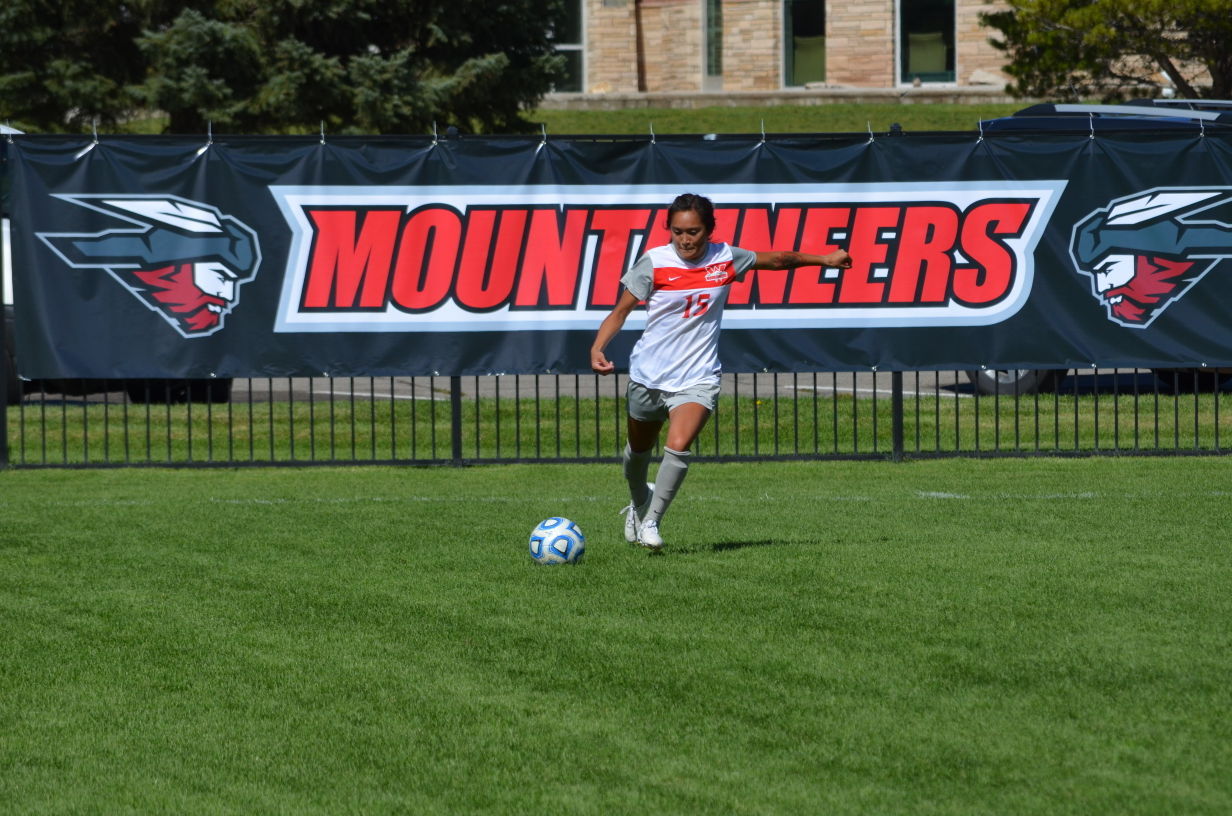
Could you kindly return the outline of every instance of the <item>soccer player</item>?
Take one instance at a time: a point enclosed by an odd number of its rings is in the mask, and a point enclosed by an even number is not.
[[[713,203],[705,197],[689,193],[676,197],[666,215],[672,243],[647,250],[621,278],[624,289],[616,305],[599,327],[591,349],[591,369],[605,376],[615,369],[603,352],[639,302],[646,301],[647,323],[630,356],[628,393],[628,441],[623,452],[623,469],[632,501],[625,511],[625,539],[656,551],[664,547],[659,525],[687,473],[690,448],[714,410],[720,389],[721,368],[718,356],[720,321],[731,283],[742,278],[749,269],[788,269],[804,266],[851,267],[851,257],[843,249],[821,256],[790,251],[758,252],[710,241],[715,224]],[[666,420],[670,420],[663,456],[652,491],[647,479],[652,449]]]

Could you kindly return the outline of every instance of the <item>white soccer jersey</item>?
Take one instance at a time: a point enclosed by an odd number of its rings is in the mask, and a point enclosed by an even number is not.
[[[712,243],[699,261],[687,261],[679,257],[672,244],[653,248],[639,258],[621,280],[625,288],[647,304],[647,321],[644,332],[631,353],[630,378],[644,386],[667,391],[679,391],[694,385],[719,382],[721,370],[718,354],[718,342],[722,313],[733,281],[741,279],[755,262],[755,253],[723,243]]]

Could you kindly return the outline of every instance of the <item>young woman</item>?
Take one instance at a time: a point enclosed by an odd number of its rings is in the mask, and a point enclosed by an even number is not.
[[[602,321],[591,349],[591,369],[606,376],[615,370],[603,352],[639,302],[646,301],[647,323],[631,354],[628,391],[628,442],[623,453],[623,468],[632,502],[625,510],[625,540],[658,551],[664,543],[658,526],[686,476],[691,447],[715,407],[720,388],[720,365],[717,352],[721,317],[731,283],[742,278],[749,269],[786,269],[804,266],[851,267],[851,258],[843,249],[821,256],[790,251],[756,252],[710,241],[715,224],[713,204],[708,198],[693,194],[678,195],[668,210],[667,223],[672,243],[650,249],[633,264],[622,279],[624,290],[611,313]],[[665,420],[670,420],[664,451],[653,489],[646,480],[653,448]]]

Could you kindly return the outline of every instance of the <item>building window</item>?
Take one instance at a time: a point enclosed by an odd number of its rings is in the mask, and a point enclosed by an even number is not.
[[[583,0],[566,0],[564,4],[565,13],[559,29],[555,30],[552,37],[557,53],[565,58],[565,76],[556,83],[553,89],[559,92],[582,92],[584,84]]]
[[[704,90],[721,90],[723,70],[723,24],[721,0],[704,0],[705,18],[705,73],[703,81]]]
[[[903,83],[926,82],[955,82],[955,0],[899,0],[900,64],[901,72],[900,79]]]
[[[802,86],[812,82],[822,82],[826,79],[825,22],[825,0],[784,0],[785,50],[785,68],[786,86]]]

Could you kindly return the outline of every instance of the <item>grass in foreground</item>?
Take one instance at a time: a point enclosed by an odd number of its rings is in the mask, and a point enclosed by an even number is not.
[[[1232,483],[1223,459],[1129,459],[700,465],[665,525],[670,553],[652,558],[620,540],[621,479],[616,465],[208,471],[7,471],[0,482],[0,802],[7,811],[654,813],[1226,813],[1232,806],[1232,691],[1232,566],[1227,541]],[[540,517],[571,515],[588,534],[588,555],[578,567],[537,567],[526,554],[525,536]]]

